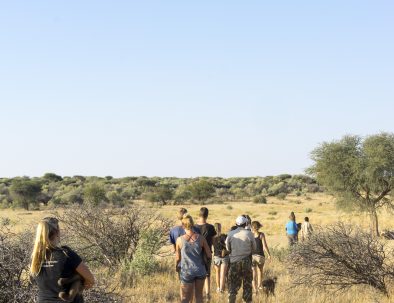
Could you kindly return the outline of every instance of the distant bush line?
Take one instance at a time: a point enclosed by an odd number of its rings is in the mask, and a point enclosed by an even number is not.
[[[27,177],[5,178],[0,178],[0,208],[7,208],[21,207],[27,209],[39,209],[40,205],[56,207],[78,204],[82,204],[94,206],[105,205],[112,205],[118,207],[132,204],[134,200],[145,200],[160,205],[193,203],[204,204],[235,200],[249,200],[258,203],[266,203],[266,196],[276,196],[281,199],[292,193],[298,196],[306,193],[323,191],[322,187],[318,185],[314,179],[305,175],[295,175],[283,174],[278,176],[234,178],[207,177],[189,178],[161,177],[134,177],[114,178],[110,176],[103,177],[67,176],[62,177],[53,173],[47,173],[43,176],[31,178]]]

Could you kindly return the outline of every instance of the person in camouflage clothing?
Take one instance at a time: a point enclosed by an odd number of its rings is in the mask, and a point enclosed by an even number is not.
[[[226,241],[226,248],[229,252],[230,262],[228,280],[229,289],[228,290],[229,294],[228,303],[235,303],[237,294],[242,284],[243,286],[243,301],[247,303],[252,303],[252,282],[253,278],[252,269],[252,254],[256,249],[256,245],[253,233],[245,228],[247,224],[247,219],[243,216],[239,216],[236,220],[237,229],[229,232]]]

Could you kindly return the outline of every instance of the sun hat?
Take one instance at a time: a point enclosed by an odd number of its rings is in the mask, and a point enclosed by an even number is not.
[[[246,224],[248,222],[247,218],[246,218],[243,216],[238,216],[236,220],[236,225],[239,226]]]

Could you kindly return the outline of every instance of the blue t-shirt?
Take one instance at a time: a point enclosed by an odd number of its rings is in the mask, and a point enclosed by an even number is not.
[[[286,225],[286,230],[288,235],[296,235],[298,233],[298,229],[297,225],[295,221],[289,221]]]
[[[169,236],[171,244],[175,245],[176,243],[177,238],[185,234],[185,231],[183,227],[181,226],[174,226],[170,231],[170,236]],[[200,229],[195,226],[194,225],[193,230],[194,232],[200,234]]]

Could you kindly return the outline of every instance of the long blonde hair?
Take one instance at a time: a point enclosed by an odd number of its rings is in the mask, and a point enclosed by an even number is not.
[[[42,265],[45,260],[47,260],[47,251],[56,247],[56,245],[50,240],[53,240],[53,237],[59,233],[59,229],[58,220],[52,217],[43,218],[39,223],[37,227],[36,236],[33,249],[30,270],[31,275],[36,276],[39,274]]]

